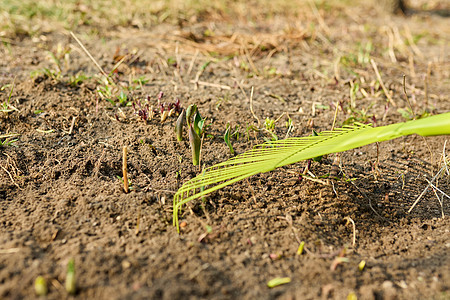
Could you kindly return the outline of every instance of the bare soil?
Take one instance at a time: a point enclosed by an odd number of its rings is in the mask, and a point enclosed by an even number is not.
[[[196,103],[207,124],[200,162],[208,167],[232,157],[223,137],[227,122],[241,134],[231,139],[236,153],[242,153],[271,135],[246,129],[259,124],[250,109],[250,90],[254,88],[252,108],[262,127],[266,118],[277,120],[274,133],[280,138],[331,129],[337,104],[337,127],[352,116],[359,122],[373,122],[377,126],[405,121],[398,109],[409,107],[403,94],[402,77],[406,73],[406,89],[415,112],[435,114],[448,111],[450,84],[449,19],[432,13],[416,11],[412,16],[386,16],[376,6],[340,6],[330,10],[319,6],[315,16],[312,10],[295,20],[281,15],[257,22],[214,15],[175,24],[165,23],[144,29],[132,25],[98,29],[97,35],[89,34],[89,24],[74,30],[84,45],[107,73],[124,55],[129,54],[112,76],[114,93],[125,89],[129,101],[145,101],[147,94],[156,112],[153,120],[141,121],[132,106],[113,106],[98,94],[101,74],[67,30],[58,29],[33,35],[12,35],[1,49],[0,86],[8,85],[0,93],[0,103],[7,101],[14,80],[10,104],[19,110],[0,114],[0,134],[18,133],[17,142],[0,148],[0,299],[35,298],[34,281],[40,274],[48,281],[48,299],[69,298],[64,288],[68,259],[75,258],[78,299],[343,299],[354,296],[360,299],[450,299],[450,201],[429,188],[410,214],[408,210],[442,165],[442,153],[447,137],[410,136],[341,153],[337,179],[325,177],[331,172],[334,154],[312,164],[310,170],[319,180],[299,179],[306,161],[247,179],[189,204],[180,216],[182,227],[179,235],[172,225],[172,197],[181,184],[202,171],[191,163],[189,141],[177,142],[174,132],[175,115],[161,123],[156,96],[163,91],[162,102],[180,101],[183,107]],[[117,176],[122,176],[122,146],[128,145],[128,168],[132,191],[125,193]],[[390,105],[364,50],[370,40],[372,57],[393,100]],[[58,53],[58,45],[69,54],[61,56],[61,76],[51,76],[42,69],[59,71],[47,52]],[[267,282],[277,277],[290,277],[291,283],[268,289]],[[71,86],[70,79],[81,71],[92,78]],[[355,110],[349,111],[351,88],[358,82]],[[449,175],[439,178],[439,189],[450,194]],[[291,118],[295,128],[288,133],[287,115]],[[303,240],[306,248],[300,256],[296,251]],[[133,81],[142,76],[148,80],[141,85]],[[364,270],[357,268],[364,259]]]

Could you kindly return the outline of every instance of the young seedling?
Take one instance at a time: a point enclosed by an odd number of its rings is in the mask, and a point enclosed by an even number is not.
[[[67,270],[65,284],[65,288],[68,293],[72,295],[74,295],[76,292],[76,285],[75,268],[74,259],[70,259],[67,266]]]
[[[75,75],[70,76],[69,80],[68,82],[70,86],[75,87],[79,86],[80,85],[85,81],[92,78],[86,75],[82,72],[79,72]]]
[[[10,102],[14,88],[15,81],[15,77],[12,84],[11,83],[11,88],[7,101],[4,102],[0,104],[0,111],[6,113],[8,113],[14,111],[18,111],[18,109],[11,105]],[[1,87],[0,91],[5,89],[5,88],[9,86],[10,85],[6,85]]]
[[[201,136],[203,135],[205,120],[201,116],[196,105],[192,104],[185,111],[183,110],[177,120],[175,128],[176,135],[178,141],[182,141],[182,134],[183,130],[184,122],[186,122],[188,129],[188,134],[192,153],[192,157],[193,165],[199,165],[202,140]]]
[[[120,91],[119,96],[118,94],[117,98],[119,101],[119,105],[122,106],[131,106],[132,104],[132,102],[130,101],[128,101],[128,96],[124,91]]]
[[[231,127],[229,123],[228,122],[224,136],[224,140],[228,147],[229,147],[230,151],[230,152],[233,156],[235,153],[232,145],[230,139],[230,131]]]
[[[364,269],[366,264],[365,260],[361,260],[362,261],[358,264],[358,268],[360,272],[361,270],[361,273]]]
[[[8,146],[15,146],[17,147],[14,143],[18,141],[18,139],[12,139],[15,137],[19,135],[20,134],[6,134],[4,135],[0,135],[0,148]],[[1,139],[4,138],[4,139],[2,142]]]
[[[276,287],[280,285],[286,284],[291,282],[291,278],[287,277],[283,277],[285,278],[275,278],[266,283],[269,288],[273,288]]]
[[[183,128],[185,123],[186,117],[186,111],[183,109],[179,116],[178,116],[175,127],[175,131],[177,138],[178,141],[182,141],[183,139]]]
[[[203,133],[203,128],[205,123],[205,119],[202,118],[198,110],[198,108],[194,116],[194,120],[193,123],[194,129],[199,136],[201,136]]]
[[[36,295],[40,297],[46,296],[48,292],[48,289],[46,281],[44,277],[42,276],[38,276],[35,281],[35,285],[34,286]]]
[[[297,250],[297,255],[302,255],[302,254],[304,250],[305,243],[303,240],[299,245],[298,249]]]

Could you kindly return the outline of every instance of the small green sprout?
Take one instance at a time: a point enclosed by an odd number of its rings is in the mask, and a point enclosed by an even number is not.
[[[14,88],[15,81],[15,77],[11,86],[11,87],[9,95],[7,101],[0,103],[0,112],[8,113],[14,111],[18,111],[18,109],[11,105],[10,102]],[[10,85],[6,85],[1,87],[0,91],[5,89],[5,88],[9,86]]]
[[[175,127],[175,131],[177,138],[178,141],[182,141],[183,139],[183,129],[186,117],[186,111],[183,109],[179,116],[178,116]]]
[[[232,155],[236,154],[235,153],[232,145],[230,139],[230,131],[231,127],[229,123],[228,122],[224,136],[224,140],[227,145],[229,148]]]
[[[282,277],[284,278],[275,278],[266,283],[269,288],[273,288],[276,287],[280,285],[286,284],[291,282],[291,278],[287,277]]]
[[[78,72],[76,75],[70,76],[69,80],[68,82],[70,86],[75,87],[79,86],[81,84],[85,81],[89,79],[90,79],[90,77],[86,75],[82,72]]]
[[[148,81],[149,83],[149,79],[148,79],[144,76],[140,76],[139,78],[133,79],[133,83],[137,84],[141,87],[147,83]]]
[[[44,277],[42,276],[38,276],[35,281],[35,282],[34,286],[36,295],[41,297],[42,296],[46,296],[48,292],[48,289],[46,281]]]
[[[202,141],[201,136],[203,135],[203,131],[205,120],[201,117],[196,104],[191,104],[186,110],[186,122],[188,126],[188,131],[190,144],[192,153],[192,157],[193,165],[198,165],[200,161],[200,157],[201,145]],[[177,136],[177,140],[181,140],[179,139],[183,134],[177,131],[178,130],[182,131],[182,126],[177,123],[182,123],[182,117],[178,119],[177,122],[176,128]],[[193,121],[190,120],[193,119]]]
[[[302,255],[302,254],[304,250],[305,243],[306,242],[302,241],[299,246],[297,250],[297,255]]]
[[[128,97],[126,93],[123,91],[121,91],[117,97],[118,101],[119,99],[119,104],[122,106],[131,106],[132,104],[132,102],[130,101],[128,101]]]
[[[357,297],[355,293],[353,292],[349,293],[347,296],[347,300],[357,300]]]
[[[365,260],[362,260],[358,265],[358,267],[359,271],[363,271],[364,269],[366,264]]]
[[[191,118],[195,113],[197,110],[197,105],[193,104],[190,104],[186,110],[186,122],[189,126],[191,123]]]
[[[205,119],[202,118],[198,110],[198,108],[194,116],[194,120],[193,125],[195,130],[199,136],[201,136],[203,132],[203,128],[205,123]]]
[[[133,190],[134,188],[132,186],[132,180],[131,178],[127,178],[129,189],[129,190]],[[117,178],[120,182],[122,186],[124,183],[123,177],[118,175],[116,175]]]
[[[112,95],[112,91],[111,87],[107,84],[106,84],[102,87],[103,86],[98,86],[97,89],[98,94],[103,98],[109,102],[113,105],[115,105]]]
[[[14,134],[8,134],[0,135],[0,144],[0,148],[8,146],[13,146],[17,147],[14,143],[18,141],[18,139],[12,139],[15,137],[20,135],[18,134],[12,133]],[[1,139],[4,138],[3,142]]]
[[[275,128],[275,121],[274,119],[266,118],[265,122],[264,126],[265,124],[265,129],[269,131],[273,131]]]
[[[67,266],[67,271],[66,275],[65,288],[68,293],[72,295],[74,295],[76,292],[76,285],[75,268],[74,259],[70,259]]]

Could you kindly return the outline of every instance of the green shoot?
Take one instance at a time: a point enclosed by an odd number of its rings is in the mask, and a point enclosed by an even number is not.
[[[20,135],[18,134],[3,134],[5,135],[0,135],[0,144],[0,148],[8,146],[13,146],[18,147],[14,143],[18,141],[18,139],[12,139],[15,137]],[[4,139],[2,142],[1,139],[5,138]]]
[[[205,119],[203,119],[200,115],[198,109],[194,116],[194,120],[193,125],[196,132],[199,136],[201,136],[203,132],[203,128],[205,123]]]
[[[17,78],[14,78],[13,82],[11,85],[11,87],[9,95],[7,101],[4,102],[0,104],[0,112],[8,113],[14,111],[14,110],[17,111],[19,110],[10,104],[10,103],[12,95],[14,89],[15,79]],[[0,90],[4,90],[5,88],[9,86],[10,85],[4,85],[6,86],[2,86],[2,87]]]
[[[362,260],[358,265],[358,267],[359,271],[363,271],[364,269],[366,264],[365,260]]]
[[[130,191],[133,190],[135,189],[132,187],[132,180],[131,178],[127,178],[128,186],[128,188]],[[125,183],[122,176],[116,175],[117,178],[120,182],[122,186],[125,186]]]
[[[195,114],[197,110],[197,106],[195,104],[190,104],[186,110],[186,122],[190,127],[191,121],[191,117]]]
[[[203,135],[205,120],[201,117],[197,107],[194,103],[186,108],[186,122],[188,126],[188,131],[190,144],[192,153],[192,157],[193,165],[199,165],[202,139],[201,136]],[[181,124],[182,122],[180,119],[179,121]],[[177,134],[177,140],[179,135]]]
[[[141,87],[147,83],[148,81],[149,83],[149,79],[148,79],[144,76],[140,76],[139,78],[135,79],[133,79],[133,83],[138,84],[140,88]]]
[[[75,87],[79,86],[81,84],[85,81],[89,79],[90,79],[90,77],[85,75],[84,73],[80,72],[79,72],[75,75],[70,76],[70,77],[68,82],[70,86]]]
[[[230,131],[231,127],[229,123],[228,122],[224,136],[224,140],[228,147],[229,147],[230,151],[230,152],[233,156],[235,153],[232,145],[230,139]]]
[[[266,130],[271,131],[273,132],[275,128],[275,121],[274,119],[266,118],[264,125]]]
[[[115,105],[112,95],[112,90],[110,86],[106,84],[102,87],[103,86],[98,86],[97,89],[98,94],[103,98],[109,102],[113,105]]]
[[[175,129],[176,136],[178,141],[182,141],[183,139],[183,129],[186,117],[186,110],[185,112],[184,108],[178,117],[176,122]]]
[[[44,277],[42,276],[38,276],[35,281],[35,282],[34,286],[36,295],[40,297],[42,296],[46,296],[48,292],[48,289],[46,281]]]
[[[302,254],[304,250],[305,243],[306,242],[302,241],[299,246],[297,250],[297,255],[302,255]]]
[[[72,295],[74,295],[76,292],[76,285],[75,268],[74,259],[70,259],[67,266],[67,271],[66,275],[65,288],[68,293]]]
[[[289,277],[286,277],[282,278],[275,278],[266,283],[269,288],[273,288],[276,287],[280,285],[286,284],[291,282],[291,279]]]
[[[117,99],[119,100],[119,104],[122,106],[131,106],[132,102],[130,101],[128,101],[128,97],[126,93],[123,91],[121,91],[118,96]]]

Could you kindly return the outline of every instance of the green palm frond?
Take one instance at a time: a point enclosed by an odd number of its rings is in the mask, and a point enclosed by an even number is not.
[[[418,134],[422,136],[445,135],[450,135],[450,113],[445,113],[436,116],[374,128],[371,124],[367,125],[358,123],[331,131],[322,131],[318,136],[296,137],[263,143],[240,155],[206,169],[199,175],[183,184],[174,196],[173,219],[174,225],[178,227],[178,213],[183,204],[251,176],[260,173],[268,172],[280,167],[327,154],[341,152],[377,142],[385,141],[412,134]]]

